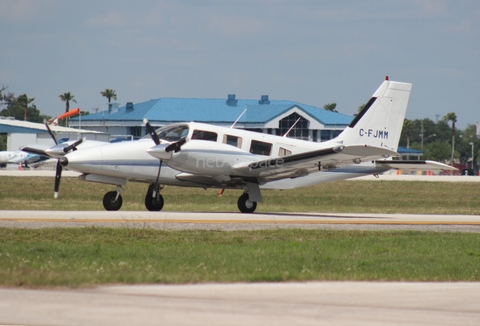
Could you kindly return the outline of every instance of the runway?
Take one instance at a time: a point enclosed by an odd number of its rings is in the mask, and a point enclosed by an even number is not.
[[[276,283],[173,285],[104,286],[93,289],[35,290],[0,289],[0,323],[22,325],[120,325],[278,325],[420,325],[478,325],[480,321],[480,283],[413,283],[391,282],[305,282],[301,283]]]
[[[480,215],[423,215],[401,214],[363,214],[341,213],[262,213],[247,214],[237,213],[213,213],[171,212],[163,211],[157,212],[137,211],[6,211],[0,211],[0,226],[9,227],[82,227],[86,226],[127,227],[147,227],[172,230],[179,229],[200,229],[243,230],[285,228],[321,228],[352,229],[408,229],[469,232],[480,232]]]

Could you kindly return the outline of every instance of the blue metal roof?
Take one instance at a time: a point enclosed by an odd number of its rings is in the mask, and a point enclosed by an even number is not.
[[[284,100],[271,100],[266,104],[260,104],[258,100],[246,100],[206,99],[184,98],[161,98],[140,103],[136,103],[133,110],[127,110],[126,106],[121,107],[116,111],[109,113],[105,111],[81,117],[82,121],[95,121],[99,120],[118,121],[141,121],[146,117],[149,121],[168,122],[173,122],[194,121],[210,123],[233,123],[242,113],[246,108],[247,110],[238,123],[265,123],[284,113],[294,107],[298,108],[324,125],[328,125],[347,126],[354,117],[295,102]],[[78,121],[78,117],[70,119]]]
[[[406,154],[417,155],[423,155],[423,151],[421,150],[409,148],[399,146],[397,150],[398,153],[406,155]]]

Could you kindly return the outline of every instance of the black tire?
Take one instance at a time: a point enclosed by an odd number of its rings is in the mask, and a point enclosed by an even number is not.
[[[163,208],[164,204],[164,200],[162,195],[160,195],[159,193],[158,198],[154,198],[150,195],[152,194],[147,194],[146,198],[145,199],[145,207],[146,207],[148,211],[159,211]]]
[[[249,196],[246,192],[239,197],[237,204],[239,209],[242,213],[252,213],[256,210],[257,204],[258,203],[249,200]]]
[[[159,211],[163,208],[164,204],[164,200],[162,195],[158,193],[157,199],[152,197],[154,186],[155,185],[151,184],[148,189],[145,198],[145,207],[146,207],[148,211]]]
[[[121,208],[123,203],[122,197],[123,196],[119,195],[117,200],[115,200],[117,193],[116,191],[110,191],[112,192],[107,192],[104,196],[103,200],[103,204],[104,208],[108,211],[117,211]]]

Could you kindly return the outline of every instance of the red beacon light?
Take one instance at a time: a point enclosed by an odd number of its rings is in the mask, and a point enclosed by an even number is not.
[[[385,79],[387,82],[389,80],[389,76],[386,76]]]

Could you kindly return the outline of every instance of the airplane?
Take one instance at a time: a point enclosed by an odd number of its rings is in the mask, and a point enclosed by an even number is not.
[[[105,194],[103,198],[104,209],[112,211],[120,209],[123,203],[121,192],[128,181],[145,183],[149,185],[145,197],[145,207],[150,211],[160,211],[165,204],[161,192],[164,185],[205,188],[244,190],[236,203],[241,213],[254,213],[258,203],[263,201],[261,191],[267,189],[289,189],[368,175],[378,175],[391,169],[430,170],[456,170],[452,167],[435,161],[415,161],[391,160],[398,155],[397,150],[412,84],[390,81],[387,76],[363,109],[340,135],[333,139],[319,143],[292,138],[260,133],[239,129],[194,122],[178,123],[165,126],[156,130],[145,120],[148,135],[137,141],[108,144],[85,144],[81,139],[71,144],[46,150],[45,154],[58,159],[55,189],[57,195],[62,168],[80,172],[79,180],[116,185],[116,189]]]
[[[41,155],[37,151],[33,153],[29,153],[21,150],[17,151],[0,151],[0,166],[6,166],[6,164],[21,164],[28,169],[30,164],[35,167],[42,165],[51,160],[50,156]],[[53,135],[49,125],[58,125],[58,121],[72,116],[80,114],[80,108],[76,108],[60,115],[53,119],[47,121],[46,126],[48,131],[53,138],[56,144],[66,142],[70,139],[66,138],[63,138],[57,141]],[[36,149],[41,149],[43,150],[51,147],[47,145],[36,145]]]
[[[31,154],[21,151],[0,151],[0,165],[5,166],[9,163],[17,163],[17,164],[22,162],[26,159],[28,155],[32,155]]]

